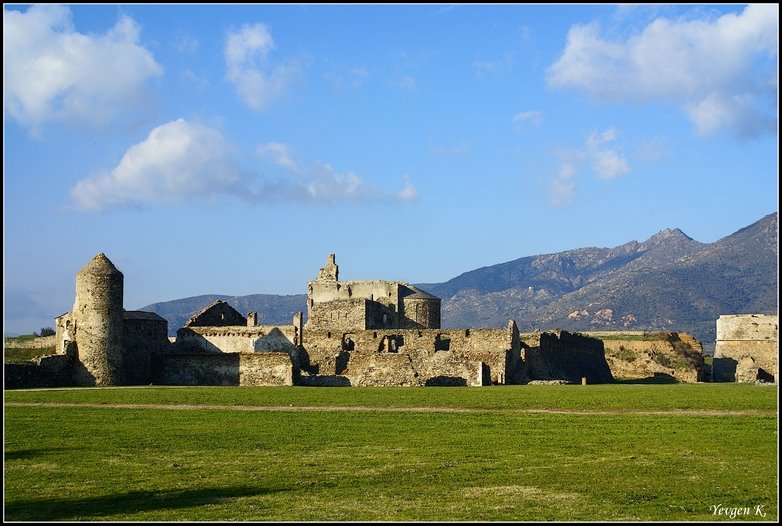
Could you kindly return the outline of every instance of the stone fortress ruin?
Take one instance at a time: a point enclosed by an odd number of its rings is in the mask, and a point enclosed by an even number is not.
[[[406,282],[377,280],[341,281],[334,254],[330,254],[314,280],[307,283],[307,319],[297,312],[289,325],[259,325],[257,312],[242,315],[226,302],[214,301],[192,315],[170,342],[167,321],[154,313],[123,310],[124,276],[102,252],[85,265],[76,275],[76,294],[73,310],[56,318],[57,354],[38,359],[33,367],[5,367],[7,387],[56,386],[175,385],[422,386],[475,386],[537,382],[598,383],[614,381],[601,339],[562,331],[532,333],[522,338],[514,319],[504,328],[441,329],[441,300]],[[762,370],[772,370],[764,361]]]
[[[752,314],[748,315],[721,315],[717,321],[717,337],[713,368],[713,381],[725,381],[750,382],[761,381],[777,383],[778,343],[778,317],[774,315]]]

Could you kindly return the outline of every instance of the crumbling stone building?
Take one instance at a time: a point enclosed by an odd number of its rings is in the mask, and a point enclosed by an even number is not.
[[[123,276],[101,252],[77,274],[74,309],[56,319],[58,354],[45,363],[48,381],[41,380],[43,361],[30,377],[39,383],[95,386],[157,384],[182,385],[240,385],[377,386],[480,385],[524,383],[532,379],[574,381],[587,378],[590,383],[613,381],[599,340],[566,333],[542,333],[535,346],[522,342],[514,319],[504,328],[441,329],[440,324],[441,300],[403,281],[340,281],[334,254],[330,254],[315,280],[308,282],[307,324],[297,312],[290,325],[257,325],[257,312],[245,316],[223,301],[213,302],[191,316],[171,344],[167,337],[167,321],[153,313],[123,310]]]
[[[339,270],[333,253],[328,256],[325,266],[320,271],[316,280],[308,282],[308,315],[307,328],[314,330],[332,330],[405,329],[440,329],[441,299],[403,282],[374,280],[356,281],[338,281]]]
[[[717,335],[713,367],[713,381],[718,382],[777,382],[778,342],[778,319],[777,315],[759,314],[738,314],[734,315],[721,315],[716,322]]]

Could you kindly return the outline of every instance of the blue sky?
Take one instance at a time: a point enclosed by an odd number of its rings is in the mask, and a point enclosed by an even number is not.
[[[647,238],[664,228],[679,228],[699,242],[714,242],[778,209],[778,5],[557,6],[459,5],[314,6],[298,5],[126,5],[4,6],[4,332],[28,333],[53,324],[53,318],[73,307],[76,271],[102,250],[125,275],[125,309],[201,294],[303,294],[330,252],[336,252],[342,278],[442,282],[466,271],[523,257],[589,246],[610,247]]]

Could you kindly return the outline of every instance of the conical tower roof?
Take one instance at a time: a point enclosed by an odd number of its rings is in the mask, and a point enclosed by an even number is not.
[[[88,274],[99,275],[114,275],[123,276],[122,274],[106,256],[104,253],[100,252],[85,265],[78,273],[78,275]]]

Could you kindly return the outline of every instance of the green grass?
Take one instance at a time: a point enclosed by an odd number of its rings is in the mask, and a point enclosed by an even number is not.
[[[598,385],[495,386],[483,388],[385,388],[263,387],[209,387],[193,388],[159,387],[103,389],[13,390],[4,392],[6,401],[34,402],[55,400],[66,403],[89,403],[116,404],[120,403],[288,406],[442,407],[488,409],[492,410],[517,409],[659,410],[719,409],[742,410],[748,409],[775,410],[777,406],[776,389],[745,384],[722,384],[637,385],[604,384]]]
[[[18,363],[30,360],[37,357],[55,354],[55,348],[51,347],[27,348],[14,348],[4,347],[4,363]]]
[[[472,388],[134,388],[5,392],[5,516],[6,520],[197,521],[301,521],[626,520],[705,521],[725,519],[714,515],[711,506],[739,507],[764,505],[765,521],[777,518],[776,429],[776,388],[735,385],[524,386]],[[293,411],[188,410],[110,407],[120,403],[217,405],[421,407],[473,408],[473,412]],[[513,409],[603,409],[609,414],[522,413]],[[743,414],[676,414],[677,409],[746,410]],[[19,402],[62,402],[76,406],[15,406]],[[652,409],[670,412],[648,416],[632,412]],[[764,519],[753,515],[737,519]]]

